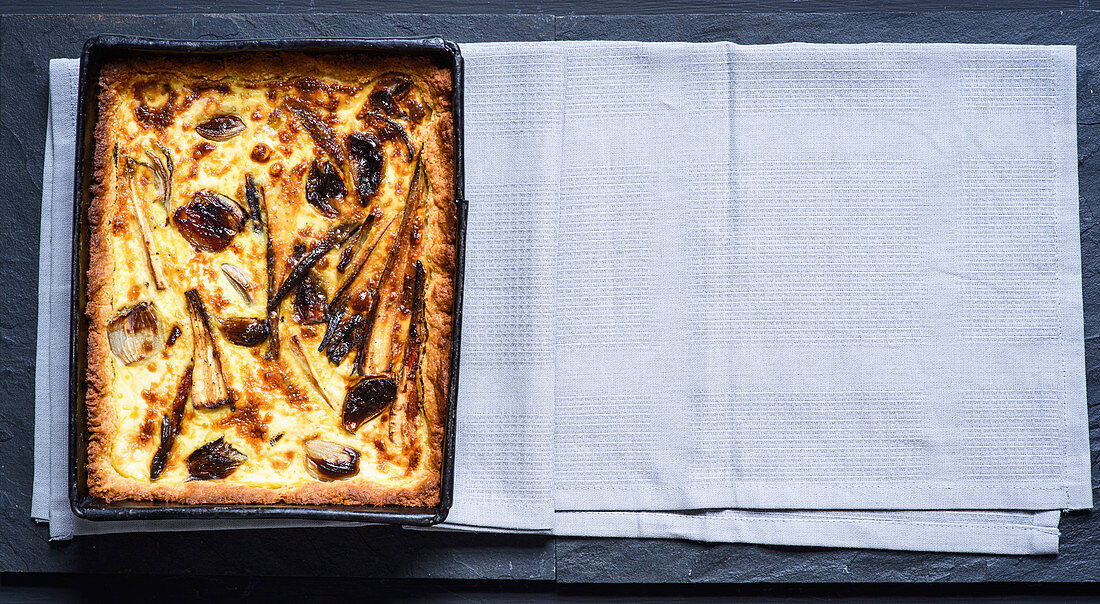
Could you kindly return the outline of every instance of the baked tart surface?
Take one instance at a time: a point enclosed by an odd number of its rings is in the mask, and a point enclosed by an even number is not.
[[[87,416],[89,424],[88,478],[91,494],[110,500],[141,499],[191,503],[273,503],[431,506],[438,503],[451,342],[455,229],[454,134],[451,71],[426,59],[371,56],[262,53],[215,58],[137,59],[107,64],[101,72],[89,227]]]

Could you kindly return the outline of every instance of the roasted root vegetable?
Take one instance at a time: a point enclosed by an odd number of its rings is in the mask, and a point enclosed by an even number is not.
[[[148,164],[127,157],[127,163],[126,175],[130,182],[130,204],[138,226],[143,247],[154,283],[157,290],[163,290],[167,288],[167,284],[159,256],[156,252],[152,237],[152,233],[141,197],[134,186],[137,180],[137,171],[142,168],[149,169],[156,181],[156,171]]]
[[[211,409],[220,407],[230,402],[229,392],[222,368],[219,352],[211,331],[210,320],[199,292],[191,288],[185,295],[194,340],[193,359],[193,383],[191,393],[192,405],[196,408]]]
[[[151,461],[150,472],[150,480],[157,480],[165,468],[176,438],[179,435],[188,395],[192,385],[192,367],[188,366],[185,371],[177,388],[177,392],[170,411],[162,416],[159,446]]]

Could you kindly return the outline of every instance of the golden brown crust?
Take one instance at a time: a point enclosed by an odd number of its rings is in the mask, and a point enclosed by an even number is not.
[[[454,124],[451,109],[451,72],[416,58],[388,58],[354,54],[331,56],[290,53],[256,53],[204,60],[167,58],[137,60],[108,64],[101,71],[90,206],[86,209],[89,227],[89,261],[86,315],[89,321],[87,357],[88,484],[92,494],[110,500],[159,500],[190,504],[210,503],[265,504],[269,503],[428,506],[438,504],[450,362],[456,229]],[[112,215],[120,201],[115,185],[118,177],[117,145],[121,142],[114,127],[123,119],[120,98],[138,75],[144,78],[160,76],[178,81],[221,81],[246,75],[251,78],[288,80],[298,76],[312,76],[323,81],[352,79],[363,73],[374,77],[395,70],[417,78],[434,113],[422,143],[425,175],[430,192],[419,254],[429,273],[424,299],[424,319],[429,331],[421,367],[426,455],[420,463],[426,469],[418,480],[385,484],[366,481],[312,481],[258,486],[225,480],[155,481],[122,473],[114,461],[121,427],[116,406],[121,389],[115,368],[118,364],[107,339],[107,326],[121,306],[116,298],[116,259],[112,241]]]

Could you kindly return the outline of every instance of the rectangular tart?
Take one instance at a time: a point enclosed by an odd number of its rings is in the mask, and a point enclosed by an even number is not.
[[[272,52],[207,56],[124,59],[108,63],[100,72],[89,224],[87,391],[88,481],[91,494],[109,501],[129,499],[186,503],[402,505],[427,506],[438,504],[453,317],[456,205],[451,71],[422,57]]]

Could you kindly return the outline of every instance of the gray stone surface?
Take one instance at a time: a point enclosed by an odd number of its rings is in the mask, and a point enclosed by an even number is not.
[[[83,40],[97,33],[125,33],[178,38],[210,38],[443,35],[460,42],[547,39],[730,40],[741,43],[902,41],[1052,43],[1077,44],[1080,178],[1087,373],[1094,466],[1100,446],[1100,230],[1100,168],[1100,99],[1094,89],[1100,66],[1100,14],[1088,11],[1002,11],[913,13],[889,12],[626,16],[414,15],[264,15],[123,17],[102,15],[6,17],[0,22],[0,159],[6,179],[0,193],[0,241],[9,243],[0,257],[4,279],[0,279],[0,378],[0,572],[98,572],[328,576],[551,579],[567,582],[683,581],[704,582],[745,581],[865,582],[870,581],[1063,581],[1100,579],[1100,515],[1076,514],[1063,518],[1062,553],[1056,557],[972,556],[816,548],[793,548],[655,540],[549,539],[516,536],[436,534],[381,528],[247,531],[83,537],[62,545],[47,543],[46,531],[29,520],[39,204],[46,104],[46,67],[49,57],[77,56]]]

